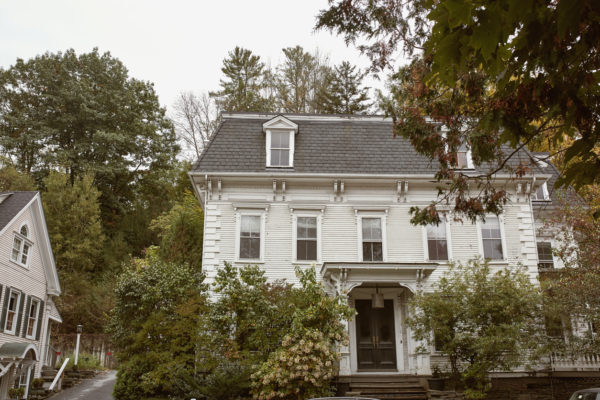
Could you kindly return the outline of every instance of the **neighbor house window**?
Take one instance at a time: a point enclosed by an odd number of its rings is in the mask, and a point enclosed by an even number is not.
[[[29,257],[31,245],[32,245],[28,238],[29,231],[27,225],[23,225],[20,229],[19,233],[15,233],[13,241],[13,245],[11,253],[11,260],[23,266],[27,266],[27,264]]]
[[[547,188],[547,184],[543,183],[536,191],[532,196],[532,200],[537,201],[548,201],[549,199],[549,194]]]
[[[363,257],[363,261],[382,261],[383,259],[382,227],[382,222],[381,218],[362,218],[362,237]]]
[[[17,311],[20,304],[21,297],[21,293],[17,291],[11,289],[8,298],[8,302],[6,310],[6,319],[4,329],[5,333],[15,334],[16,330],[17,318]]]
[[[297,260],[317,260],[317,217],[297,217]]]
[[[429,225],[426,227],[427,235],[428,256],[429,260],[448,260],[448,247],[446,233],[446,225],[444,221],[442,221],[437,225]]]
[[[40,304],[39,300],[32,298],[28,312],[27,328],[26,335],[29,338],[33,338],[36,336],[38,323],[39,310]]]
[[[503,252],[501,232],[500,224],[498,216],[487,216],[481,226],[481,232],[484,256],[484,258],[494,260],[503,260]]]
[[[550,242],[538,242],[537,245],[538,258],[539,262],[538,264],[538,268],[543,269],[552,269],[554,266],[553,258],[552,247]]]
[[[294,134],[287,131],[283,132],[278,132],[274,131],[270,133],[270,166],[278,166],[287,167],[292,165],[290,161],[290,156],[291,152],[290,145],[290,136]]]
[[[239,259],[260,259],[261,239],[261,217],[256,215],[241,215],[240,234],[240,239]]]

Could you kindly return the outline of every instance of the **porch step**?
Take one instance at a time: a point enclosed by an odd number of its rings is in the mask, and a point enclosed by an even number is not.
[[[356,375],[350,377],[349,382],[350,390],[345,394],[348,396],[355,396],[368,397],[383,400],[427,400],[427,391],[420,379],[411,375],[407,376],[397,375]]]

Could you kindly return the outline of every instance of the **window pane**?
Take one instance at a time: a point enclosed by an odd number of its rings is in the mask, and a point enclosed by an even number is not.
[[[288,148],[289,150],[289,138],[290,134],[287,132],[283,133],[279,133],[278,136],[279,134],[280,147],[283,148]]]
[[[502,243],[500,239],[483,239],[484,253],[484,258],[488,258],[494,260],[503,260]]]
[[[280,150],[280,158],[279,165],[284,166],[288,166],[290,165],[289,160],[289,150]]]
[[[243,236],[256,236],[252,234],[260,234],[260,216],[256,216],[244,215],[241,221],[241,232]]]
[[[538,253],[538,257],[540,261],[553,261],[553,259],[551,243],[547,242],[538,242],[537,245]]]
[[[317,260],[317,244],[316,240],[298,240],[297,245],[297,260]]]
[[[482,238],[487,239],[497,239],[501,238],[500,231],[499,221],[497,216],[491,216],[486,218],[486,221],[482,225]]]
[[[383,257],[382,256],[382,243],[380,242],[373,242],[372,244],[373,252],[373,256],[372,260],[375,261],[382,261]]]
[[[381,241],[381,218],[362,218],[362,227],[363,241]]]
[[[28,230],[27,225],[25,225],[21,227],[20,232],[23,236],[28,237]]]
[[[432,239],[446,239],[446,226],[444,221],[441,221],[437,226],[435,225],[428,225],[427,228],[427,238],[431,240]]]
[[[428,244],[429,258],[431,260],[448,260],[447,243],[445,239],[443,240],[428,240]]]
[[[457,167],[460,168],[466,168],[468,167],[467,156],[467,152],[465,151],[458,151],[457,154]]]
[[[272,132],[271,135],[271,148],[280,148],[281,141],[281,137],[280,133],[274,132]]]
[[[316,228],[316,217],[298,217],[297,222],[297,235],[298,239],[317,239]]]
[[[281,150],[276,150],[272,149],[271,152],[271,165],[274,166],[280,166],[281,164]]]

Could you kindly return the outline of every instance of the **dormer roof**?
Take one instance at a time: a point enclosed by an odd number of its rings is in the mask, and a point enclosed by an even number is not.
[[[263,133],[270,129],[273,130],[293,130],[296,134],[298,131],[298,125],[282,115],[279,115],[263,123]]]

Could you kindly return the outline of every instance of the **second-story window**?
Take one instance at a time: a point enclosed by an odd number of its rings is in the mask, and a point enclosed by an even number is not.
[[[8,301],[6,311],[6,317],[4,329],[4,332],[7,333],[15,334],[16,330],[17,318],[17,311],[20,304],[21,296],[20,292],[11,289],[10,293],[8,297]]]
[[[279,166],[286,167],[291,166],[290,159],[290,133],[286,131],[287,132],[271,132],[270,141],[270,166]]]
[[[27,328],[26,335],[29,338],[34,338],[37,332],[38,320],[40,303],[39,300],[32,298],[28,312]]]
[[[308,260],[312,261],[317,259],[317,217],[297,217],[297,260],[307,261]]]
[[[261,217],[256,215],[241,215],[240,238],[240,246],[239,259],[260,259],[261,236]]]
[[[446,225],[444,221],[442,221],[437,225],[427,225],[427,240],[428,252],[429,260],[438,260],[442,261],[444,260],[448,260],[448,249],[446,233]]]
[[[362,218],[362,237],[363,257],[363,261],[383,261],[382,230],[381,218]]]
[[[11,260],[23,266],[27,266],[31,245],[31,243],[27,240],[29,231],[27,225],[23,225],[20,230],[18,235],[16,232],[13,241],[13,247],[11,253]]]
[[[539,262],[538,264],[538,268],[543,269],[550,269],[554,267],[553,256],[552,251],[552,247],[550,242],[538,242],[537,245],[538,258]]]
[[[499,218],[495,216],[487,216],[481,226],[481,234],[483,245],[484,258],[494,260],[503,260],[503,254],[502,239]]]

